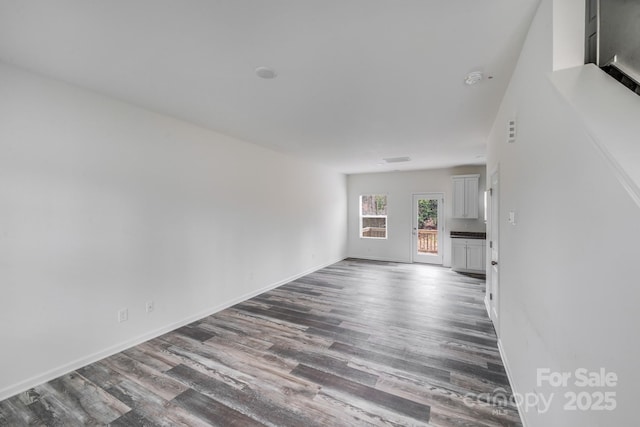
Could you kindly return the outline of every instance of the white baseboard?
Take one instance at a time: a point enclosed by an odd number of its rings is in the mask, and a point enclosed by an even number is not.
[[[112,355],[123,351],[183,326],[218,312],[263,293],[333,264],[343,259],[316,266],[303,272],[281,280],[207,309],[176,322],[167,325],[105,349],[73,361],[0,390],[0,401],[8,398],[54,379]]]
[[[519,394],[515,387],[515,383],[511,372],[506,354],[500,338],[499,337],[497,342],[499,351],[510,385],[511,385],[512,393]],[[522,402],[523,404],[522,399],[518,399],[517,408],[523,427],[528,427],[527,420],[524,416],[526,413],[521,406]],[[486,304],[486,298],[485,301]]]

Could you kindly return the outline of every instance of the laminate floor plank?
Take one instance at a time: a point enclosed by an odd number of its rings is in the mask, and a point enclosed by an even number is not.
[[[169,372],[172,377],[188,385],[193,389],[223,404],[232,409],[264,424],[273,427],[291,425],[311,426],[318,425],[311,414],[295,410],[269,398],[269,396],[264,396],[247,386],[242,388],[234,387],[184,365],[178,365]]]
[[[345,425],[339,411],[325,405],[320,401],[315,400],[321,387],[305,380],[289,376],[275,375],[264,372],[259,376],[250,374],[252,370],[248,369],[244,372],[239,372],[225,366],[214,363],[205,358],[201,360],[204,364],[196,363],[191,366],[192,369],[217,380],[229,386],[245,392],[244,400],[249,396],[259,396],[263,399],[267,399],[282,407],[304,415],[301,419],[307,417],[315,420],[308,426],[334,426]],[[297,422],[291,426],[304,425]],[[194,360],[198,358],[197,354],[192,356]]]
[[[428,422],[430,407],[396,395],[382,391],[372,387],[366,386],[350,380],[300,364],[292,372],[292,374],[308,379],[325,387],[335,389],[360,398],[399,413],[413,418],[419,421]]]
[[[123,351],[123,354],[132,359],[138,362],[146,365],[159,372],[164,372],[170,369],[176,365],[172,363],[166,363],[166,358],[156,357],[155,353],[150,353],[144,350],[142,346],[137,346],[130,349]]]
[[[241,352],[226,348],[208,349],[204,348],[188,350],[183,348],[173,347],[172,351],[182,355],[207,369],[259,389],[267,395],[273,393],[285,396],[314,397],[320,388],[320,386],[308,382],[291,375],[276,364],[270,364],[268,360],[254,360]]]
[[[118,383],[106,390],[112,395],[128,405],[133,409],[113,422],[113,424],[122,425],[141,423],[144,425],[151,425],[161,427],[187,426],[192,427],[206,427],[208,424],[171,401],[166,400],[127,378],[123,378]]]
[[[414,352],[411,347],[402,349],[402,360],[420,365],[421,364],[444,370],[478,376],[484,379],[492,381],[500,385],[508,385],[505,370],[496,368],[490,369],[487,363],[481,360],[469,362],[459,360],[440,350],[435,352],[428,353],[423,351],[419,352]],[[354,355],[370,355],[374,358],[394,357],[398,352],[395,348],[367,342],[355,342],[349,346],[342,344],[336,343],[335,346]]]
[[[125,426],[348,426],[408,426],[471,427],[522,426],[517,409],[513,405],[482,402],[468,397],[484,393],[512,394],[497,346],[497,339],[484,305],[485,280],[460,274],[438,266],[346,259],[214,314],[0,402],[0,426],[61,426],[102,425]]]
[[[115,420],[108,425],[111,427],[159,427],[159,426],[146,418],[136,410],[132,410]]]
[[[420,421],[410,417],[405,416],[357,395],[346,393],[334,388],[325,388],[318,393],[318,395],[315,400],[321,404],[323,408],[339,421],[328,425],[335,426],[380,426],[403,427],[407,426],[428,427],[432,425],[425,421]]]
[[[301,364],[348,379],[363,385],[375,386],[378,380],[378,376],[349,366],[349,360],[339,358],[329,354],[314,351],[310,349],[303,351],[293,349],[289,347],[279,345],[275,345],[270,348],[270,352],[293,361],[297,364]]]
[[[47,426],[28,405],[28,404],[23,401],[22,395],[31,393],[29,392],[25,392],[0,402],[0,425],[5,426]]]
[[[56,391],[55,396],[59,402],[63,404],[66,408],[74,408],[70,411],[85,425],[100,425],[107,424],[130,410],[128,406],[111,395],[102,388],[97,386],[91,381],[76,373],[73,372],[53,380],[42,386],[49,386]],[[51,391],[37,386],[35,390],[39,392],[42,401],[47,400],[50,396],[55,395]]]
[[[188,389],[175,398],[174,402],[182,407],[189,412],[194,414],[203,420],[215,426],[228,427],[261,427],[265,425],[241,413],[230,408],[223,404],[200,393],[192,389]]]
[[[148,389],[152,392],[168,400],[185,391],[186,387],[168,377],[162,373],[127,356],[123,352],[102,360],[101,363],[113,370]]]

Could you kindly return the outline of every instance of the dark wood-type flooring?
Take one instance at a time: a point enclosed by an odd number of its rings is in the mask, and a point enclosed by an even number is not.
[[[496,343],[496,337],[484,306],[484,281],[435,266],[376,262],[347,259],[208,317],[36,387],[0,403],[0,425],[16,426],[27,425],[65,426],[88,425],[139,426],[364,426],[504,426],[521,425],[516,408],[491,401],[496,392],[511,393]]]

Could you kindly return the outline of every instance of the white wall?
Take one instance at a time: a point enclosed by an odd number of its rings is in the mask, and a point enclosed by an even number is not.
[[[584,64],[585,28],[585,13],[586,7],[585,0],[564,0],[553,2],[553,66],[553,70],[558,70],[582,65]]]
[[[347,179],[348,187],[348,253],[350,257],[401,262],[412,262],[412,194],[421,193],[444,193],[445,205],[445,218],[444,265],[449,267],[451,257],[449,231],[468,231],[485,232],[485,224],[482,214],[484,207],[485,167],[479,166],[467,166],[454,168],[416,171],[376,173],[349,175]],[[386,194],[388,206],[388,239],[365,239],[359,237],[359,196],[368,194]],[[479,193],[479,208],[480,218],[476,220],[452,219],[452,201],[453,183],[451,177],[455,175],[472,174],[480,174]]]
[[[549,78],[554,67],[553,42],[553,3],[549,0],[543,0],[533,23],[518,64],[494,125],[489,144],[487,170],[491,171],[500,164],[500,340],[513,384],[518,393],[538,392],[555,395],[549,412],[540,415],[535,408],[524,413],[526,426],[629,426],[637,424],[636,399],[638,395],[640,344],[635,335],[640,321],[638,275],[638,243],[640,239],[640,209],[617,178],[614,170],[592,142],[587,125],[554,87]],[[618,387],[598,390],[616,392],[617,408],[613,411],[564,411],[567,391],[592,393],[598,389],[576,387],[572,378],[566,388],[538,387],[536,377],[538,367],[575,374],[577,368],[596,370],[602,367],[619,375]],[[506,121],[515,115],[518,123],[518,139],[513,145],[506,142]],[[616,131],[615,137],[637,143],[638,134],[612,124]],[[511,209],[517,212],[517,222],[514,227],[506,222],[506,215]],[[596,103],[604,101],[595,94],[590,101]],[[619,109],[617,103],[608,102],[608,108]],[[595,120],[616,120],[610,117]]]
[[[346,179],[344,175],[176,120],[0,64],[0,344],[0,399],[137,342],[210,313],[298,275],[338,261],[346,256]],[[130,320],[117,324],[116,312],[127,306]],[[155,300],[155,312],[145,314],[145,301]]]

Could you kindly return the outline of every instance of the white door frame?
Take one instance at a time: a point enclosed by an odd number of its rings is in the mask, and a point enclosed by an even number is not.
[[[412,205],[411,209],[412,215],[411,221],[412,233],[411,246],[412,262],[436,264],[443,265],[444,245],[444,193],[436,192],[431,192],[427,193],[412,193]],[[438,254],[436,255],[418,253],[418,235],[417,212],[417,201],[423,199],[438,199]]]
[[[487,250],[489,254],[487,258],[487,278],[485,302],[487,306],[489,316],[493,322],[496,333],[499,337],[500,331],[500,319],[499,315],[500,291],[500,279],[499,249],[500,215],[500,206],[499,165],[497,165],[490,176],[489,182],[490,184],[488,202],[488,222],[489,238],[487,241],[488,246]]]

